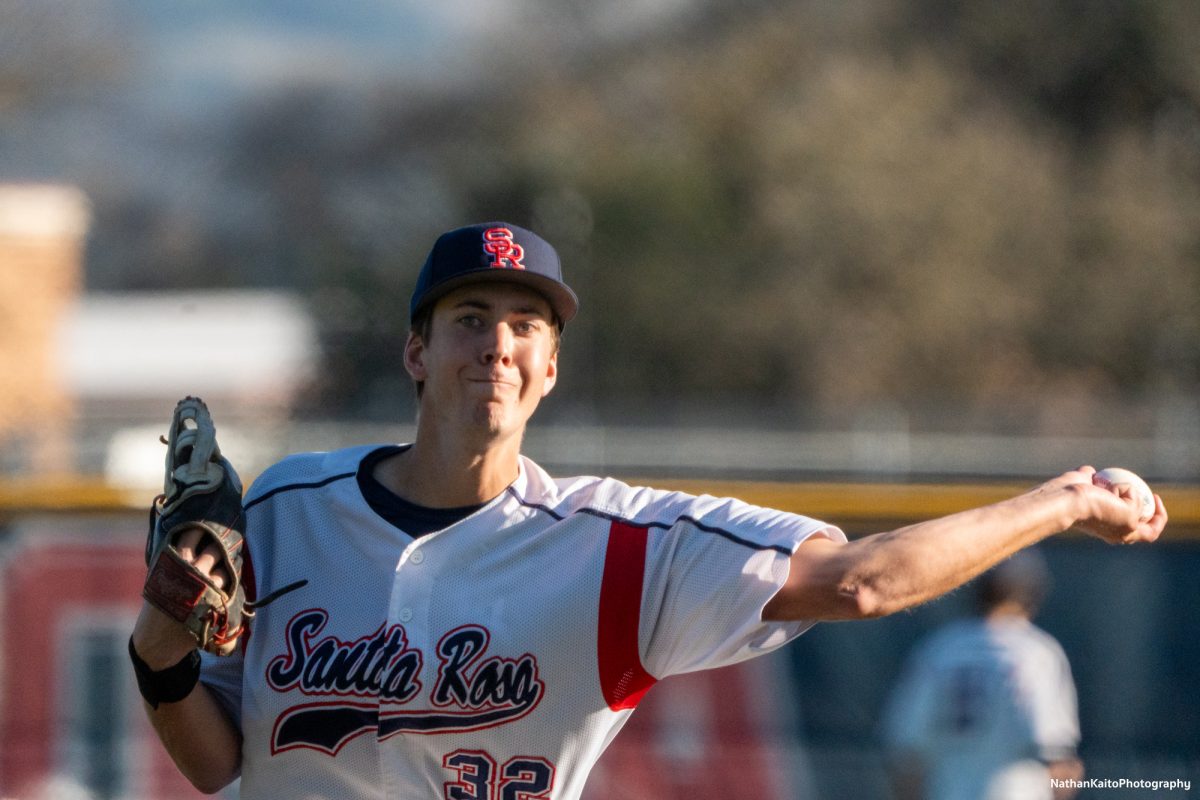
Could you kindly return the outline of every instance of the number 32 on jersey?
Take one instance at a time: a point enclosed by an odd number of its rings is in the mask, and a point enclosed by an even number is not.
[[[486,752],[474,750],[457,750],[443,757],[443,767],[454,773],[457,779],[444,783],[444,797],[448,800],[546,800],[553,785],[554,766],[544,758],[519,756],[509,760],[498,769],[495,759]]]

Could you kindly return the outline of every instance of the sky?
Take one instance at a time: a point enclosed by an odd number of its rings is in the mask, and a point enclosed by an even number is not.
[[[377,85],[435,85],[472,79],[498,19],[515,13],[525,0],[356,0],[350,4],[323,0],[211,0],[162,3],[158,0],[17,0],[6,15],[7,29],[0,29],[0,182],[41,182],[73,184],[112,197],[145,197],[148,203],[193,203],[186,198],[218,197],[211,183],[234,120],[284,90],[345,88],[348,102]],[[6,79],[17,88],[19,101],[4,106]]]
[[[263,0],[253,3],[224,0],[166,4],[155,0],[116,0],[116,9],[140,31],[155,80],[167,86],[235,90],[255,90],[291,82],[333,83],[368,80],[381,76],[422,81],[457,80],[487,66],[490,54],[517,47],[523,40],[514,33],[530,30],[543,39],[568,41],[585,27],[600,35],[620,35],[663,20],[688,7],[693,0],[628,0],[591,7],[587,4],[525,0],[440,0],[434,4],[417,0],[358,0],[348,3],[325,0]]]
[[[254,92],[295,83],[333,84],[368,81],[388,75],[419,80],[448,79],[471,67],[475,36],[487,26],[479,17],[496,14],[520,0],[441,0],[437,4],[410,0],[359,0],[353,3],[335,3],[324,0],[266,1],[249,4],[229,0],[165,4],[151,0],[121,0],[121,13],[129,17],[143,48],[147,88],[160,97],[176,93],[182,100],[217,99],[228,93]],[[447,42],[461,42],[462,48],[446,47]]]
[[[0,131],[0,180],[51,180],[79,176],[85,182],[96,168],[96,150],[103,151],[102,167],[123,165],[132,158],[205,137],[241,108],[287,89],[346,87],[348,96],[369,94],[373,86],[424,88],[472,82],[503,57],[536,60],[544,48],[568,49],[580,42],[628,34],[671,19],[697,0],[626,0],[598,5],[572,0],[360,0],[348,3],[331,0],[188,0],[166,3],[157,0],[16,0],[6,13],[7,30],[0,30],[0,109],[6,112]],[[15,108],[3,105],[5,69],[17,63],[15,85],[37,87]]]

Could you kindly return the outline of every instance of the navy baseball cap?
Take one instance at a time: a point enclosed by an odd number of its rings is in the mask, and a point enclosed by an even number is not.
[[[561,325],[573,318],[578,311],[578,297],[563,281],[558,254],[550,244],[529,230],[504,222],[489,222],[462,227],[443,234],[437,239],[421,270],[410,304],[410,319],[415,318],[440,297],[461,286],[480,281],[509,281],[527,286],[545,297]]]

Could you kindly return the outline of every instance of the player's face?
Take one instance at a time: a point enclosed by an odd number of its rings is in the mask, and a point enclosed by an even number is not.
[[[492,437],[521,431],[541,400],[555,384],[557,364],[552,311],[547,301],[539,294],[524,287],[505,283],[481,283],[454,290],[435,303],[428,341],[410,335],[405,353],[406,366],[414,379],[424,382],[421,404],[422,416],[433,413],[439,423],[469,426]]]

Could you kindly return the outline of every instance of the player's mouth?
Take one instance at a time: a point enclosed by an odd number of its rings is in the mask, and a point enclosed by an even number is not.
[[[515,388],[518,386],[515,382],[498,377],[487,377],[483,378],[468,378],[468,382],[482,385],[495,386],[505,386]]]

